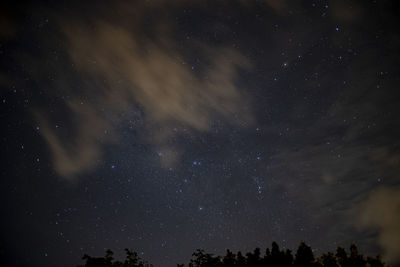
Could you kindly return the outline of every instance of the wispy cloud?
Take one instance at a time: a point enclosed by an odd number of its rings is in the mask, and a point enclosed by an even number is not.
[[[371,192],[366,200],[354,208],[353,213],[357,215],[356,220],[354,220],[355,225],[360,229],[364,230],[376,230],[378,234],[378,239],[379,245],[384,249],[384,259],[393,264],[400,262],[400,187],[381,187]]]
[[[180,51],[171,35],[171,31],[165,28],[169,21],[162,21],[153,28],[151,36],[139,29],[140,25],[125,24],[126,16],[117,21],[93,20],[89,22],[62,20],[61,30],[65,38],[66,48],[70,61],[81,77],[73,82],[79,85],[80,90],[71,95],[67,101],[69,114],[75,118],[74,123],[78,129],[74,137],[64,142],[51,127],[43,127],[42,134],[51,149],[56,170],[61,176],[72,177],[81,172],[94,168],[97,160],[101,157],[102,143],[114,141],[117,135],[114,127],[122,121],[109,113],[120,113],[132,107],[140,108],[143,112],[146,123],[145,129],[136,129],[140,132],[147,132],[152,134],[142,137],[148,142],[169,152],[168,155],[174,155],[173,159],[163,162],[163,166],[177,161],[177,151],[167,146],[168,141],[175,133],[172,129],[182,126],[194,131],[209,131],[212,119],[221,119],[238,126],[248,126],[253,121],[248,104],[248,99],[238,86],[237,74],[240,69],[246,69],[250,67],[248,60],[235,50],[225,47],[211,47],[199,42],[194,42],[192,47],[197,47],[198,56],[203,63],[195,66],[188,64],[185,57]],[[45,118],[41,117],[41,125],[49,124]],[[139,19],[134,23],[144,23]],[[106,129],[109,135],[103,134]]]

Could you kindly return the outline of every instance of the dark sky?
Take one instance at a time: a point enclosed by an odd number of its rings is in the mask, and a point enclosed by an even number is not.
[[[383,254],[386,262],[400,262],[400,88],[400,34],[398,25],[399,5],[397,1],[333,1],[237,0],[228,1],[138,0],[134,1],[55,1],[2,4],[0,15],[0,92],[1,152],[2,156],[0,187],[0,255],[6,266],[76,266],[84,253],[101,256],[109,247],[121,258],[125,247],[131,248],[158,267],[170,266],[187,261],[195,249],[202,248],[209,252],[221,254],[227,249],[247,251],[258,247],[265,248],[274,240],[284,247],[294,249],[303,240],[316,249],[316,254],[356,241],[363,252]]]

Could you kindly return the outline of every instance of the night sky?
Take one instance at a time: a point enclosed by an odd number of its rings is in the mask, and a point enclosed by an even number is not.
[[[39,1],[2,3],[0,10],[0,120],[1,124],[0,235],[0,256],[5,266],[77,266],[83,255],[102,256],[108,247],[116,252],[117,258],[123,258],[123,248],[132,248],[157,267],[171,266],[188,261],[195,249],[202,248],[211,253],[223,254],[226,249],[248,251],[258,247],[265,248],[275,241],[283,247],[295,249],[301,240],[313,247],[317,254],[356,242],[362,252],[383,255],[384,261],[395,264],[400,262],[400,53],[399,2],[386,0],[336,1],[247,0],[217,1],[150,0],[122,1]]]

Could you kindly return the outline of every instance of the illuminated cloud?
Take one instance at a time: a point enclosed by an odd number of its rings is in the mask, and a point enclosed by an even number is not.
[[[233,49],[224,47],[212,48],[200,43],[194,44],[197,48],[199,56],[204,64],[195,68],[185,62],[185,57],[180,53],[174,40],[169,35],[170,31],[162,27],[160,31],[156,28],[154,36],[149,37],[134,25],[127,26],[122,21],[112,22],[95,20],[91,23],[72,22],[68,21],[62,23],[62,31],[65,37],[67,52],[74,67],[79,73],[81,80],[75,82],[79,83],[80,91],[73,94],[67,102],[70,115],[75,118],[74,125],[77,129],[73,143],[63,142],[54,129],[45,126],[40,132],[48,143],[53,155],[55,169],[61,176],[69,178],[94,168],[101,157],[103,143],[114,142],[117,136],[115,127],[124,120],[110,115],[120,113],[133,108],[140,108],[146,121],[145,129],[136,129],[139,131],[152,133],[141,136],[149,143],[166,151],[161,159],[162,165],[167,167],[178,161],[178,153],[167,145],[168,141],[175,133],[173,129],[179,126],[185,127],[192,131],[208,131],[213,119],[221,119],[234,125],[247,126],[252,123],[252,117],[247,105],[248,101],[237,85],[237,70],[251,67],[246,58]],[[45,125],[49,122],[41,116],[40,123]],[[104,130],[108,130],[108,135],[104,135]],[[82,101],[83,95],[88,101]]]
[[[46,140],[53,155],[54,165],[55,170],[62,176],[65,178],[71,179],[77,174],[95,167],[101,156],[101,147],[99,139],[103,137],[105,131],[108,127],[108,122],[106,121],[97,114],[95,108],[88,104],[73,102],[67,104],[77,120],[77,132],[75,138],[72,142],[65,141],[58,136],[54,128],[50,127],[49,123],[44,116],[39,113],[35,115],[40,124],[40,131],[45,140]]]
[[[382,187],[377,190],[373,191],[365,201],[358,206],[356,208],[353,212],[359,215],[356,225],[362,229],[373,229],[378,231],[378,242],[384,252],[384,258],[390,263],[396,263],[400,262],[400,188],[396,187],[392,188],[386,187]]]

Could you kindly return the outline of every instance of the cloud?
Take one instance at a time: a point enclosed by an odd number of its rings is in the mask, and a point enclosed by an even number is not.
[[[372,229],[377,230],[378,234],[378,242],[384,252],[383,258],[390,263],[400,263],[400,187],[395,187],[391,188],[387,187],[381,187],[371,193],[367,199],[356,207],[353,212],[357,217],[355,223],[358,228],[367,230]]]
[[[213,57],[211,65],[202,77],[197,77],[192,70],[183,60],[177,51],[165,39],[158,43],[167,43],[166,46],[147,40],[144,45],[139,45],[134,36],[120,27],[108,24],[98,23],[96,33],[88,29],[77,33],[73,31],[67,33],[70,44],[69,50],[72,60],[81,71],[87,74],[88,78],[106,80],[108,86],[102,88],[103,94],[110,98],[109,105],[119,104],[128,105],[136,101],[142,106],[149,117],[158,123],[168,124],[169,122],[176,121],[186,124],[197,130],[204,130],[208,128],[208,121],[211,114],[219,114],[225,117],[233,115],[240,99],[240,93],[234,82],[236,68],[246,64],[245,59],[231,49],[224,49],[214,51],[210,50],[208,55]]]
[[[45,116],[41,113],[36,113],[36,118],[40,123],[40,132],[45,140],[46,140],[53,155],[54,167],[58,174],[65,178],[70,179],[79,173],[94,168],[101,157],[101,144],[99,140],[105,132],[105,129],[109,128],[109,123],[99,115],[94,107],[88,104],[73,102],[68,102],[67,104],[70,110],[77,118],[77,132],[75,138],[72,140],[65,140],[59,137],[53,127],[50,127],[49,122]]]
[[[343,0],[339,0],[335,1],[330,2],[330,8],[332,16],[334,19],[340,22],[353,22],[359,20],[362,16],[363,10],[361,5],[355,1]]]
[[[140,17],[136,19],[135,25],[126,24],[126,16],[116,21],[100,20],[94,19],[88,23],[80,21],[61,20],[61,31],[65,39],[67,53],[73,67],[79,74],[79,78],[70,83],[79,84],[79,90],[70,89],[71,95],[66,103],[69,115],[74,118],[74,125],[77,129],[73,138],[62,139],[53,128],[45,126],[50,124],[49,119],[38,115],[39,120],[42,125],[41,133],[51,149],[57,173],[64,177],[70,178],[93,169],[101,158],[103,144],[115,141],[118,135],[116,129],[118,125],[129,119],[111,115],[123,113],[133,108],[142,110],[146,122],[143,128],[137,130],[145,141],[165,151],[161,161],[163,167],[178,162],[178,149],[172,149],[168,142],[177,133],[173,129],[179,127],[187,128],[187,131],[209,131],[212,120],[220,119],[237,126],[246,126],[251,124],[253,119],[248,107],[248,99],[238,87],[237,72],[241,69],[248,69],[250,65],[247,59],[235,50],[225,47],[210,47],[202,43],[194,41],[191,46],[196,49],[197,57],[202,59],[200,63],[193,66],[181,51],[168,28],[168,21],[161,21],[163,25],[156,24],[149,33],[141,30]],[[106,129],[108,134],[104,135]]]

